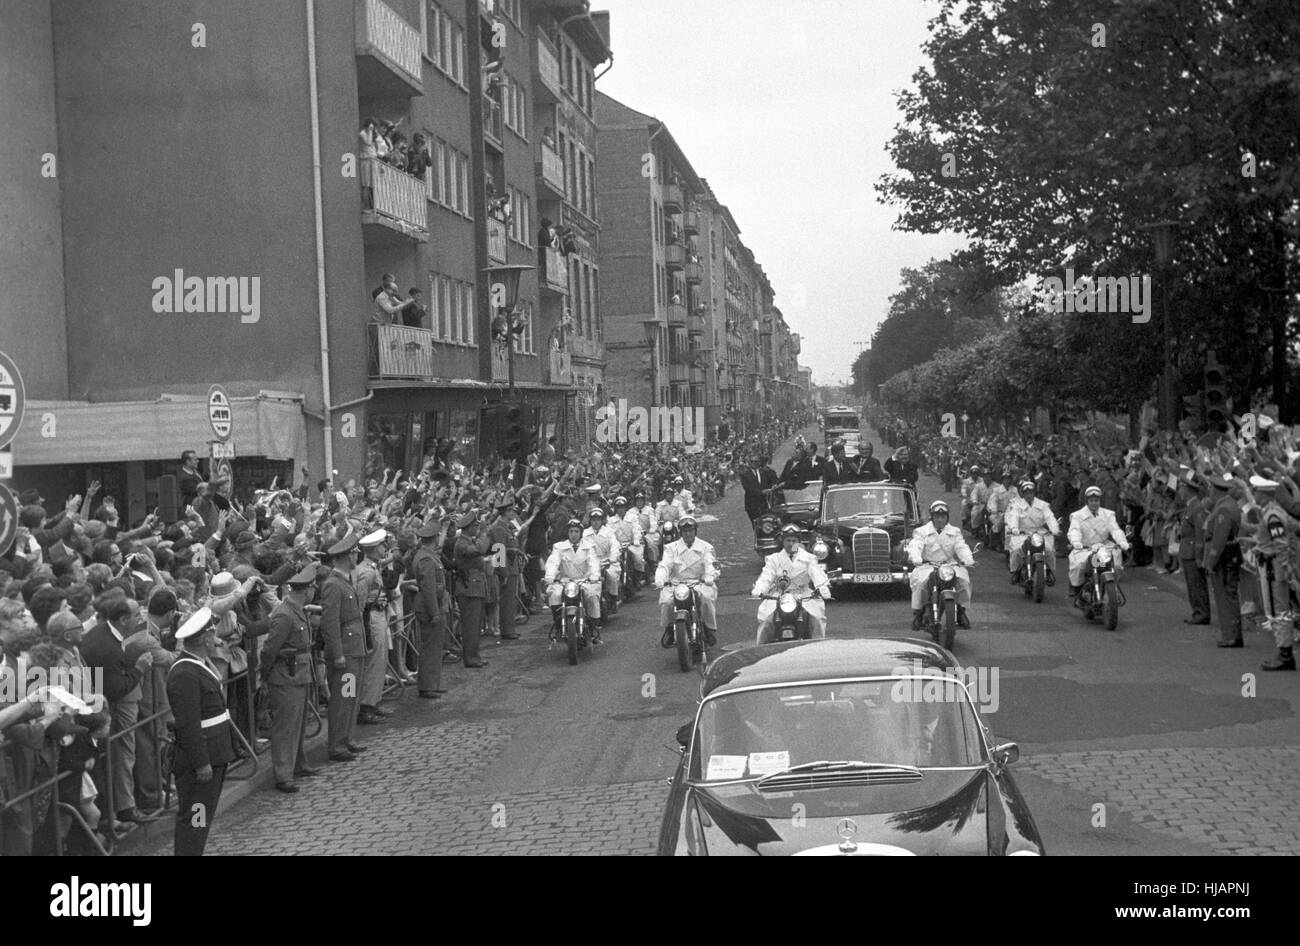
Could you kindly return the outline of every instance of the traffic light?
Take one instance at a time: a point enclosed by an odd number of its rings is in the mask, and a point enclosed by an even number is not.
[[[501,453],[507,459],[523,459],[527,456],[528,434],[526,421],[528,413],[520,403],[505,403],[503,407],[503,413],[501,435]]]
[[[1189,420],[1194,428],[1199,429],[1204,426],[1204,403],[1203,396],[1200,392],[1182,397],[1183,407],[1183,418]]]
[[[1206,423],[1209,430],[1218,431],[1225,429],[1229,415],[1226,385],[1226,374],[1218,362],[1215,350],[1209,349],[1206,353],[1206,360],[1204,370],[1204,399]]]

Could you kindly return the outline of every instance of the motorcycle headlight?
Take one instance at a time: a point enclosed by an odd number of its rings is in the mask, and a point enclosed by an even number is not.
[[[1040,548],[1044,546],[1044,540],[1041,534],[1036,533],[1032,535],[1030,540],[1033,547]]]
[[[823,540],[819,540],[814,544],[813,553],[819,561],[823,561],[828,557],[829,551],[828,545]]]
[[[770,521],[764,521],[761,526],[761,531],[766,535],[772,535],[775,531],[775,527],[774,523]]]
[[[568,581],[564,587],[564,594],[568,597],[576,597],[579,593],[579,587],[577,583],[573,581]]]
[[[939,567],[939,576],[942,581],[951,581],[955,576],[955,569],[950,565],[946,564]]]
[[[1112,559],[1112,552],[1106,548],[1100,548],[1096,555],[1096,560],[1099,565],[1109,564]]]
[[[779,608],[783,614],[792,614],[796,609],[796,600],[793,594],[785,593],[780,596],[778,604]]]
[[[678,585],[674,590],[674,599],[681,602],[687,601],[690,596],[690,589],[684,585]]]

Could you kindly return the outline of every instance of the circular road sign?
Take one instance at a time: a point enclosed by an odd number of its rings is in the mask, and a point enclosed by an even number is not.
[[[219,385],[211,385],[208,395],[208,413],[211,426],[217,438],[224,442],[232,435],[232,411],[230,401],[224,389]]]
[[[25,407],[25,390],[19,370],[13,360],[6,353],[0,352],[0,448],[7,446],[16,434],[21,424]]]
[[[0,554],[6,554],[15,539],[18,526],[18,507],[16,499],[12,491],[4,485],[0,483]]]

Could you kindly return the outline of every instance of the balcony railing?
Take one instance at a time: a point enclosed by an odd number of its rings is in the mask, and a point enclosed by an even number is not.
[[[549,246],[543,249],[542,259],[543,269],[541,287],[551,291],[567,295],[569,291],[567,262],[563,253],[557,247]]]
[[[496,146],[499,150],[503,148],[503,123],[501,105],[490,96],[485,94],[483,98],[483,111],[484,133],[485,138]]]
[[[371,324],[369,328],[369,377],[373,380],[398,380],[431,381],[436,379],[434,360],[434,335],[431,330],[404,326]]]
[[[375,158],[368,158],[363,173],[363,223],[377,223],[424,243],[428,238],[426,186],[424,182]]]
[[[682,213],[683,205],[682,190],[680,185],[673,183],[664,183],[662,190],[662,201],[665,212],[672,214]]]
[[[573,384],[572,361],[571,353],[565,351],[549,351],[547,382],[554,385],[569,385]]]
[[[598,340],[575,335],[569,337],[566,344],[569,351],[573,356],[593,360],[599,360],[603,358],[602,343]]]
[[[665,263],[670,271],[680,270],[684,267],[686,260],[686,250],[684,246],[680,244],[669,243],[665,247]]]
[[[562,91],[559,60],[556,52],[549,39],[539,30],[537,34],[536,60],[538,81],[535,87],[535,93],[540,101],[560,101]]]
[[[685,304],[669,302],[667,306],[668,323],[672,324],[685,325],[687,318],[687,309]]]
[[[683,216],[682,225],[684,230],[689,234],[698,235],[699,231],[699,215],[697,211],[684,211]]]
[[[669,371],[670,381],[674,383],[684,383],[688,381],[688,367],[683,364],[672,363],[669,367]]]
[[[557,198],[562,199],[566,196],[566,186],[564,160],[558,152],[543,140],[540,144],[540,160],[537,165],[536,173],[543,183]]]
[[[356,0],[356,52],[358,56],[371,58],[384,69],[362,68],[359,72],[359,84],[363,92],[422,94],[422,40],[420,30],[412,26],[394,10],[381,0]]]
[[[700,263],[687,261],[685,264],[685,278],[688,283],[696,284],[702,282],[702,266]]]
[[[507,228],[505,222],[493,216],[487,216],[487,225],[488,254],[491,261],[498,263],[507,263]]]

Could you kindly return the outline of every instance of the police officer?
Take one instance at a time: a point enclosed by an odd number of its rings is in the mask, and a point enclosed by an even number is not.
[[[446,606],[446,578],[440,552],[441,519],[432,514],[416,532],[420,544],[413,558],[412,567],[413,578],[417,584],[414,603],[419,639],[419,667],[417,687],[419,696],[426,699],[438,699],[445,691],[441,686],[441,674],[448,616]]]
[[[1195,472],[1189,469],[1180,479],[1179,492],[1183,506],[1179,526],[1179,550],[1180,568],[1184,577],[1189,604],[1193,615],[1182,622],[1191,625],[1209,625],[1211,618],[1210,597],[1207,574],[1202,565],[1205,541],[1205,527],[1209,509],[1205,499],[1197,492]]]
[[[1210,477],[1215,501],[1206,527],[1207,537],[1204,566],[1211,577],[1215,608],[1219,614],[1220,636],[1217,646],[1223,648],[1237,648],[1243,646],[1240,606],[1238,592],[1241,556],[1237,541],[1240,528],[1240,508],[1228,491],[1233,480],[1230,474],[1217,474]]]
[[[358,698],[365,652],[364,629],[361,604],[352,580],[358,537],[350,531],[346,537],[328,549],[332,569],[321,589],[321,632],[328,671],[329,700],[328,709],[328,736],[329,760],[337,762],[349,762],[366,749],[353,741],[358,709]]]
[[[176,856],[202,856],[215,814],[228,764],[238,757],[233,725],[225,701],[225,684],[210,658],[218,640],[212,610],[204,606],[194,613],[175,633],[181,649],[168,672],[166,690],[175,721],[175,751],[173,769],[177,787],[178,805],[173,850]]]
[[[1299,638],[1290,607],[1290,580],[1296,567],[1292,557],[1292,539],[1300,529],[1300,525],[1277,500],[1278,482],[1253,474],[1249,481],[1261,508],[1255,536],[1254,557],[1260,585],[1261,603],[1266,625],[1272,630],[1278,651],[1273,659],[1261,663],[1261,669],[1267,671],[1296,671],[1293,647]]]
[[[358,540],[358,545],[363,549],[364,557],[357,565],[353,577],[359,600],[362,604],[366,646],[359,692],[358,723],[375,724],[392,715],[391,711],[381,705],[389,655],[388,600],[380,571],[387,532],[383,529],[376,529]]]
[[[294,776],[309,777],[319,773],[308,764],[303,748],[305,734],[307,701],[312,671],[312,636],[309,621],[303,608],[314,599],[318,566],[311,564],[288,579],[286,594],[272,611],[269,621],[270,629],[263,646],[260,670],[263,684],[267,687],[271,720],[271,749],[276,788],[283,793],[298,792]]]
[[[499,632],[502,640],[517,640],[520,636],[515,630],[515,621],[519,596],[520,566],[520,549],[517,530],[518,517],[515,511],[515,501],[513,495],[506,493],[495,502],[496,517],[487,530],[487,538],[494,553],[498,553],[498,545],[503,559],[503,564],[497,566],[492,580],[497,581],[499,588]]]
[[[490,551],[490,542],[486,536],[480,537],[480,524],[476,510],[463,515],[457,523],[460,532],[454,544],[453,557],[456,570],[456,592],[460,614],[464,667],[472,669],[484,668],[488,662],[480,658],[480,644],[487,592],[487,577],[483,559]]]

